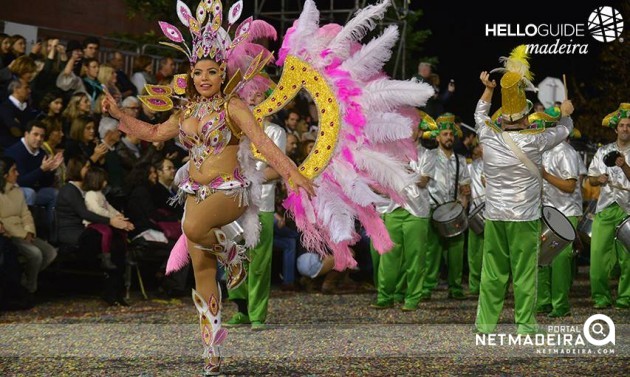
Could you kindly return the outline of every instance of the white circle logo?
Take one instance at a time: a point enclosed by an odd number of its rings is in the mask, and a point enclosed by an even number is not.
[[[610,343],[615,344],[615,325],[611,318],[603,314],[595,314],[588,318],[584,324],[583,330],[584,336],[590,343],[596,346],[602,346]],[[603,324],[595,321],[603,321],[606,325]],[[595,338],[592,334],[596,334]]]
[[[601,6],[591,13],[588,19],[588,28],[595,40],[602,42],[612,42],[619,38],[620,38],[624,25],[622,17],[619,11],[609,6]]]

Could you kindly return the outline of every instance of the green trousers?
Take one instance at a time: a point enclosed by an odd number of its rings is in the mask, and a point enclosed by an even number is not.
[[[378,295],[377,300],[379,304],[389,304],[395,301],[404,301],[405,307],[414,307],[418,305],[422,292],[422,286],[425,270],[425,248],[428,229],[429,219],[415,217],[401,207],[384,216],[385,224],[394,245],[393,249],[380,256],[378,270],[377,287]]]
[[[549,266],[539,267],[538,272],[537,297],[537,308],[542,310],[546,306],[552,306],[554,314],[564,315],[570,313],[569,293],[572,282],[573,274],[573,244],[570,243],[555,257]],[[575,228],[579,219],[575,215],[567,218]]]
[[[248,274],[245,282],[235,289],[228,291],[228,296],[230,300],[241,299],[247,301],[249,318],[253,322],[259,322],[264,323],[267,315],[271,281],[271,266],[273,246],[273,230],[274,212],[259,212],[259,218],[261,225],[261,229],[259,242],[254,248],[250,250],[249,256],[250,262],[244,264]]]
[[[478,294],[481,276],[482,263],[484,238],[484,234],[478,235],[470,229],[468,231],[468,255],[469,277],[468,282],[469,292],[472,294]]]
[[[431,292],[438,284],[438,277],[440,268],[441,260],[445,258],[448,268],[448,279],[449,293],[454,293],[459,294],[463,293],[462,284],[462,280],[464,257],[464,234],[450,238],[445,238],[441,237],[433,225],[430,225],[427,240],[426,273],[423,286],[423,296],[429,296]]]
[[[515,322],[518,328],[518,334],[533,333],[537,331],[537,324],[535,316],[536,304],[536,285],[538,256],[540,245],[540,220],[520,222],[486,220],[485,224],[483,257],[479,298],[477,311],[476,326],[478,331],[485,333],[491,333],[495,330],[503,306],[510,273],[512,274],[515,303]]]
[[[618,291],[617,304],[626,305],[630,305],[630,254],[620,242],[615,239],[616,228],[623,220],[627,215],[616,202],[597,214],[593,222],[592,229],[590,268],[591,296],[596,305],[612,305],[612,298],[609,286],[610,275],[614,266],[618,261],[621,272],[618,285]]]

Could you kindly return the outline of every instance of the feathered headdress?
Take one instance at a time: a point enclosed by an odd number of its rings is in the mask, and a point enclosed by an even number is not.
[[[502,57],[498,60],[504,64],[504,67],[494,69],[490,72],[500,72],[504,74],[500,81],[502,100],[501,117],[508,122],[514,122],[524,117],[530,112],[533,105],[530,101],[526,99],[525,91],[538,91],[531,81],[533,75],[530,70],[530,66],[528,60],[527,48],[524,44],[513,49],[509,57]]]

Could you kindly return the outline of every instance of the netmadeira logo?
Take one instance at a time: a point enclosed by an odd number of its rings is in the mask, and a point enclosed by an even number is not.
[[[609,6],[601,6],[593,11],[588,18],[588,23],[560,23],[556,24],[550,23],[536,24],[532,23],[524,24],[485,24],[485,36],[490,37],[512,37],[543,38],[551,41],[547,43],[533,43],[527,44],[527,53],[532,54],[587,54],[590,40],[586,38],[589,33],[598,42],[609,43],[618,40],[623,43],[621,36],[624,26],[623,19],[620,12]]]

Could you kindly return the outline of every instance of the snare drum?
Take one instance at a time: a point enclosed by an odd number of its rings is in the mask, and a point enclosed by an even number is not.
[[[577,226],[577,229],[580,234],[590,240],[592,233],[592,226],[597,206],[597,199],[589,202],[588,206],[581,219]]]
[[[616,232],[616,238],[623,244],[626,249],[626,251],[630,252],[630,217],[628,217],[617,227]]]
[[[555,257],[568,245],[573,242],[576,236],[576,232],[571,223],[562,213],[553,207],[543,206],[542,215],[542,227],[540,252],[538,265],[543,266],[550,265]]]
[[[442,204],[435,209],[432,216],[432,221],[439,234],[445,238],[449,238],[457,236],[463,233],[468,226],[468,223],[464,207],[458,202],[453,201]]]
[[[237,243],[239,243],[244,240],[244,230],[238,220],[233,221],[233,222],[223,226],[221,229],[226,235],[227,239],[230,239]]]
[[[481,235],[484,233],[485,223],[484,211],[485,207],[485,201],[475,208],[470,214],[468,218],[468,224],[470,229],[476,233],[474,234]]]

